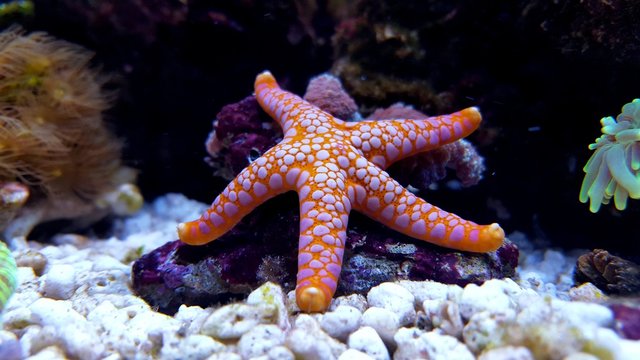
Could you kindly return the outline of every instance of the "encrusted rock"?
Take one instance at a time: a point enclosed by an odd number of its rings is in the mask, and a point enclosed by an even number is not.
[[[575,275],[575,280],[580,283],[589,281],[602,290],[609,294],[629,295],[640,294],[640,265],[628,260],[612,255],[605,250],[600,249],[596,249],[589,253],[581,256],[578,260]]]
[[[298,222],[295,199],[284,196],[283,200],[272,204],[280,210],[266,212],[258,209],[221,238],[204,246],[190,246],[178,241],[170,242],[136,260],[132,272],[133,289],[151,305],[166,313],[174,313],[181,304],[206,306],[241,298],[268,280],[276,282],[287,291],[294,289],[297,258],[298,227],[290,224]],[[492,278],[513,276],[518,254],[517,248],[507,240],[503,246],[495,252],[484,254],[463,253],[434,246],[425,242],[417,241],[374,223],[367,223],[367,228],[374,228],[367,235],[360,233],[358,223],[369,220],[355,218],[355,228],[349,230],[345,253],[345,259],[338,285],[337,295],[358,293],[365,294],[373,287],[385,282],[400,280],[420,280],[427,279],[461,285],[480,283]],[[275,269],[267,272],[259,270],[264,268]],[[254,229],[262,229],[259,234]]]
[[[640,340],[640,307],[636,303],[634,306],[625,304],[613,304],[609,306],[613,312],[617,330],[627,338],[634,340]]]

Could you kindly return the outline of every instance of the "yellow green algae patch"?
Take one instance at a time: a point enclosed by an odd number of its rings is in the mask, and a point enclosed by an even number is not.
[[[0,311],[2,311],[8,300],[15,290],[17,282],[17,270],[16,263],[10,251],[4,243],[0,241]]]

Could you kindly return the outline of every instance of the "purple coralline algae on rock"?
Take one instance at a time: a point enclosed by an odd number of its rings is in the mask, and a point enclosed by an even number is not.
[[[327,112],[340,119],[347,121],[355,121],[361,119],[357,105],[353,99],[347,94],[338,78],[330,74],[322,74],[311,79],[307,87],[304,97],[305,100],[310,102]]]
[[[224,236],[204,246],[193,247],[176,240],[146,254],[134,263],[132,275],[134,290],[150,304],[167,313],[174,313],[181,304],[206,306],[242,297],[266,281],[279,282],[287,291],[295,287],[299,214],[297,197],[292,194],[281,196],[256,209]],[[496,251],[484,254],[465,253],[435,246],[403,235],[358,215],[352,215],[350,222],[343,266],[337,290],[337,294],[365,293],[371,288],[383,282],[398,280],[431,280],[452,284],[481,283],[487,279],[514,276],[518,258],[518,248],[508,240]],[[253,95],[239,102],[225,106],[218,115],[206,146],[211,157],[208,162],[217,168],[217,174],[230,180],[251,161],[281,139],[282,132],[259,107]],[[484,168],[482,159],[470,143],[463,140],[396,164],[395,176],[400,172],[414,187],[425,188],[430,184],[443,178],[447,168],[454,169],[462,185],[472,185],[478,181]],[[331,114],[353,120],[360,118],[356,104],[343,89],[338,79],[330,75],[322,75],[311,80],[305,98]],[[377,111],[369,117],[374,119],[426,117],[409,106],[395,105],[387,109]]]
[[[623,304],[614,304],[609,306],[614,314],[617,330],[628,339],[635,340],[640,340],[640,308],[637,304],[634,306],[630,306]]]
[[[161,311],[173,314],[181,304],[207,306],[243,297],[266,281],[272,281],[280,284],[287,290],[294,289],[297,260],[298,221],[297,200],[293,194],[272,200],[249,215],[232,230],[217,240],[203,246],[189,246],[177,240],[169,243],[143,256],[134,263],[132,275],[134,288],[137,294]],[[519,254],[517,247],[508,240],[497,251],[485,254],[465,253],[439,247],[407,237],[359,216],[352,216],[350,223],[345,251],[345,260],[338,285],[337,294],[366,293],[369,289],[383,282],[398,280],[433,280],[445,283],[463,285],[470,283],[481,283],[488,279],[514,276]]]
[[[255,158],[274,145],[283,136],[280,128],[275,125],[270,117],[261,110],[254,96],[249,96],[239,102],[227,105],[222,108],[213,124],[214,129],[209,135],[205,145],[207,151],[210,156],[206,161],[216,169],[216,174],[228,180],[233,178]]]

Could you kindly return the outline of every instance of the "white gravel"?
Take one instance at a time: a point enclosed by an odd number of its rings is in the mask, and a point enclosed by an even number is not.
[[[19,268],[20,287],[6,306],[0,332],[0,359],[218,359],[287,359],[442,359],[525,360],[541,358],[573,360],[602,358],[632,360],[640,353],[640,342],[621,339],[613,330],[613,312],[595,301],[602,296],[593,286],[571,289],[571,272],[578,252],[567,254],[551,250],[535,250],[529,246],[523,234],[510,234],[523,250],[518,280],[491,280],[481,286],[469,285],[464,288],[427,281],[422,282],[404,281],[380,284],[365,296],[353,295],[336,298],[326,314],[297,314],[293,292],[286,294],[275,284],[267,283],[252,293],[246,301],[212,308],[182,306],[174,317],[158,313],[130,291],[131,259],[176,238],[175,223],[197,217],[206,206],[170,193],[144,208],[141,213],[118,224],[113,239],[88,239],[74,235],[58,235],[51,239],[52,245],[30,243],[31,249],[14,252]]]

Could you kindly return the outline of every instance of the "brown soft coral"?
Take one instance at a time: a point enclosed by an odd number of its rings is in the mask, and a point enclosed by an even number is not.
[[[101,115],[109,106],[112,95],[102,90],[107,79],[88,67],[93,53],[76,45],[56,39],[44,33],[33,33],[25,36],[19,28],[11,28],[0,34],[0,181],[19,181],[30,188],[30,199],[18,224],[9,224],[5,230],[6,237],[26,236],[33,226],[45,220],[85,216],[98,217],[95,210],[107,209],[113,192],[118,190],[121,185],[134,180],[135,172],[121,165],[120,159],[122,143],[106,128]],[[140,198],[136,203],[133,208],[140,207]]]

